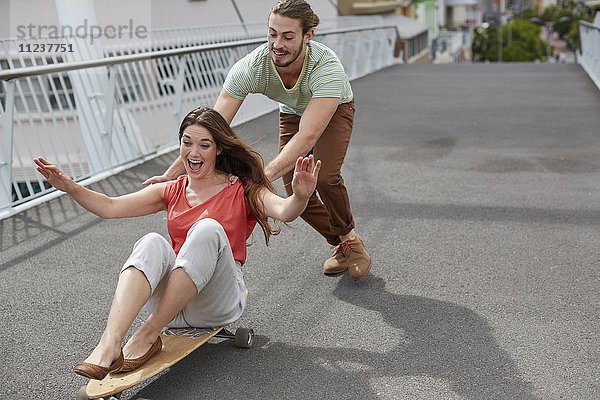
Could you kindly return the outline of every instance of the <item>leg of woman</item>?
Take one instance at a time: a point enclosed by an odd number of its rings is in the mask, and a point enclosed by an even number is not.
[[[169,243],[160,235],[156,233],[150,233],[141,238],[134,246],[132,253],[122,268],[105,330],[98,344],[85,362],[106,367],[119,356],[122,342],[129,329],[142,308],[175,261],[175,255]]]
[[[241,284],[233,268],[241,268],[235,264],[227,237],[222,227],[216,220],[204,219],[199,221],[190,228],[185,243],[181,249],[170,274],[160,295],[160,300],[142,326],[134,334],[124,348],[125,359],[134,359],[144,356],[153,345],[164,326],[193,326],[206,327],[215,326],[238,318],[246,303],[240,304],[241,292],[245,301],[245,285]]]
[[[247,291],[240,263],[235,261],[229,241],[223,227],[217,221],[210,219],[204,219],[201,224],[195,227],[191,245],[180,252],[175,263],[187,272],[196,285],[198,293],[168,326],[175,327],[193,326],[198,327],[215,327],[235,322],[242,314],[245,309],[247,301]]]
[[[151,290],[149,283],[142,272],[130,266],[120,274],[117,287],[109,314],[107,325],[99,342],[93,351],[85,361],[92,364],[108,367],[120,354],[122,341],[139,312],[150,296]]]
[[[168,278],[159,302],[157,306],[143,324],[132,336],[123,349],[125,359],[137,359],[145,355],[156,341],[162,330],[197,294],[197,290],[195,285],[186,272],[180,268],[176,268],[170,274]]]

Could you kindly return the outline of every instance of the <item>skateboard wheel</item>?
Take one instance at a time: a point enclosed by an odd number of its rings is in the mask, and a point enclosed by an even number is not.
[[[238,328],[235,333],[235,346],[242,348],[246,348],[248,349],[254,347],[254,332],[252,329],[244,328]]]
[[[84,384],[78,391],[76,396],[76,400],[90,400],[89,396],[87,394],[86,387]]]

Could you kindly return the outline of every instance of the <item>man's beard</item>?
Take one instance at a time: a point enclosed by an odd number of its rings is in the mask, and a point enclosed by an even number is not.
[[[289,52],[289,53],[292,57],[293,58],[289,61],[280,62],[272,58],[273,59],[273,63],[278,67],[284,68],[290,65],[295,61],[299,58],[298,57],[302,54],[303,47],[303,43],[302,42],[296,52]],[[271,51],[273,51],[273,47],[272,46]]]

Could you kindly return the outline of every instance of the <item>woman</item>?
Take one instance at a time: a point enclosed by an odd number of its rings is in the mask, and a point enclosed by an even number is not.
[[[154,184],[137,192],[117,197],[110,197],[80,186],[43,158],[36,158],[37,169],[54,187],[67,193],[84,208],[103,218],[121,218],[148,215],[165,209],[171,244],[157,233],[150,233],[139,240],[122,268],[105,330],[99,342],[88,358],[74,366],[74,372],[92,379],[103,379],[109,372],[125,372],[138,368],[163,348],[159,334],[165,326],[176,327],[195,326],[210,327],[232,323],[240,317],[246,305],[246,289],[241,268],[246,259],[246,241],[258,221],[268,244],[270,235],[278,233],[268,223],[268,218],[286,222],[291,221],[301,214],[315,189],[320,163],[311,156],[297,159],[293,182],[294,194],[284,199],[278,196],[264,173],[262,157],[238,138],[220,114],[210,108],[202,107],[193,110],[185,117],[179,129],[180,157],[185,163],[186,173],[174,181]],[[145,305],[150,315],[121,350],[122,341],[140,311]]]

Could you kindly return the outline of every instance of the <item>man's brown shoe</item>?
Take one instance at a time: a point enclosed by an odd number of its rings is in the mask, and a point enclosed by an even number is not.
[[[323,273],[328,276],[336,276],[341,274],[348,269],[346,256],[343,253],[341,244],[337,246],[336,245],[333,253],[331,257],[326,260],[324,264]]]
[[[372,261],[365,248],[362,239],[357,235],[353,240],[346,240],[341,243],[342,252],[345,256],[348,270],[351,277],[355,281],[360,279],[367,275],[372,265]]]

